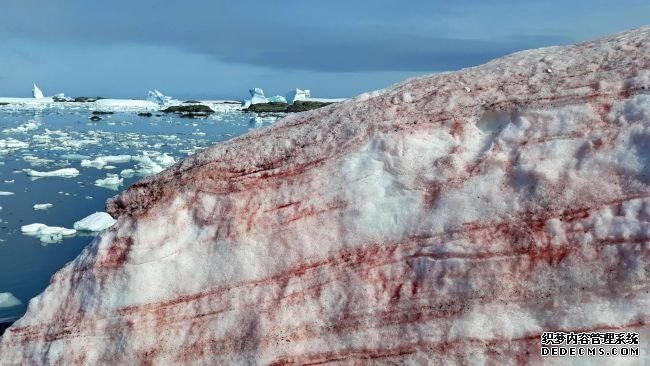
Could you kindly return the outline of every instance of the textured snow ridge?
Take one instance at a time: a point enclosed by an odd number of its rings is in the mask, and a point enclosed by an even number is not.
[[[97,237],[78,257],[55,275],[45,293],[30,301],[27,314],[6,332],[0,344],[1,364],[153,364],[278,365],[309,364],[575,364],[576,358],[541,358],[538,338],[543,331],[627,331],[640,333],[641,357],[622,361],[650,364],[650,280],[650,27],[589,43],[517,53],[471,69],[413,79],[386,89],[313,111],[292,115],[272,126],[214,146],[133,185],[107,205],[117,223]],[[582,358],[581,363],[614,363],[615,359]]]

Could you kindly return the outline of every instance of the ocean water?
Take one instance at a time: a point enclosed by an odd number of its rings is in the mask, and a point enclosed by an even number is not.
[[[21,226],[34,223],[71,228],[75,222],[97,211],[104,211],[106,200],[142,177],[150,174],[137,160],[126,163],[109,163],[114,169],[87,167],[81,165],[82,159],[92,160],[98,157],[115,155],[148,156],[150,160],[165,163],[162,153],[172,157],[177,161],[198,150],[247,132],[273,123],[274,117],[261,119],[249,114],[240,112],[218,113],[206,119],[186,119],[175,115],[139,116],[135,113],[119,113],[103,116],[101,121],[91,122],[88,109],[23,111],[0,108],[0,192],[10,192],[14,194],[0,196],[0,293],[11,293],[20,301],[20,305],[4,306],[0,300],[0,323],[10,322],[24,314],[28,301],[44,290],[53,274],[80,253],[93,239],[94,234],[80,234],[60,240],[50,240],[21,234]],[[141,170],[139,175],[123,177],[123,185],[116,187],[102,187],[94,185],[97,179],[107,178],[107,174],[118,174],[125,169]],[[81,174],[72,178],[52,177],[33,179],[24,170],[51,171],[63,168],[76,168]],[[52,207],[47,210],[33,210],[33,204],[51,203]],[[14,140],[27,144],[28,148]]]

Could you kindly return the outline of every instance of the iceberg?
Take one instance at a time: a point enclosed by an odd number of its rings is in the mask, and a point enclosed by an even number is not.
[[[81,220],[74,223],[73,227],[78,231],[96,232],[100,232],[110,227],[115,224],[116,220],[111,217],[108,213],[104,212],[97,212],[88,216]]]
[[[171,364],[214,365],[539,365],[560,363],[560,359],[540,355],[540,338],[549,331],[583,334],[624,332],[639,337],[639,357],[563,359],[563,364],[650,364],[650,271],[650,51],[650,26],[577,45],[519,52],[476,67],[415,78],[329,107],[288,116],[270,126],[199,151],[162,172],[135,183],[107,203],[107,213],[117,220],[53,277],[45,292],[30,301],[27,313],[0,338],[2,364],[166,365]]]
[[[45,98],[44,94],[36,84],[33,84],[32,94],[33,98],[37,99],[41,99]]]
[[[151,102],[155,103],[161,106],[165,106],[173,103],[173,98],[170,97],[165,95],[159,91],[155,89],[153,91],[149,91],[147,100]]]
[[[17,306],[21,305],[21,302],[11,293],[6,292],[4,293],[0,293],[0,309],[3,308],[8,308]]]
[[[249,90],[250,96],[251,94],[250,104],[254,104],[267,103],[269,102],[267,98],[265,97],[264,92],[261,88],[254,88]]]
[[[286,94],[286,99],[289,104],[293,104],[296,101],[302,101],[307,100],[311,97],[311,93],[310,90],[304,90],[296,88],[295,90],[291,91]]]

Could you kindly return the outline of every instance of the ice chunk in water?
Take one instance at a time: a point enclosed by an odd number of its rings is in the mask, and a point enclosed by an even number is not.
[[[73,228],[80,231],[100,232],[112,226],[116,221],[108,213],[104,212],[97,212],[88,216],[81,220],[74,223]]]
[[[21,301],[15,297],[12,293],[6,292],[4,293],[0,293],[0,308],[8,308],[16,306],[21,305]]]

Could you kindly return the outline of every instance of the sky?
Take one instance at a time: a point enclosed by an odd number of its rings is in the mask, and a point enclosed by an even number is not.
[[[284,94],[295,87],[311,89],[314,97],[347,97],[388,86],[409,77],[473,66],[518,50],[574,43],[650,24],[650,0],[547,0],[543,1],[513,0],[439,0],[419,1],[415,0],[241,1],[195,0],[178,1],[128,0],[95,1],[81,0],[3,0],[0,8],[0,96],[30,96],[32,83],[36,82],[47,95],[63,92],[68,96],[145,97],[148,90],[155,88],[176,98],[245,98],[249,88],[262,87],[267,95]]]

